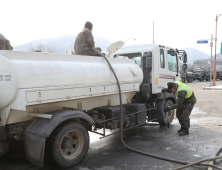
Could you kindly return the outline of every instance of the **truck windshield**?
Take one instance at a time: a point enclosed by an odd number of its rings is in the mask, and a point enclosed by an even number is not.
[[[131,53],[129,54],[118,54],[113,57],[115,58],[119,58],[130,59],[134,59],[136,64],[138,64],[141,68],[141,55],[142,57],[141,53]]]
[[[178,70],[178,68],[177,65],[178,67],[177,62],[177,56],[175,55],[176,56],[172,56],[172,55],[168,53],[168,70],[170,71],[177,72]]]

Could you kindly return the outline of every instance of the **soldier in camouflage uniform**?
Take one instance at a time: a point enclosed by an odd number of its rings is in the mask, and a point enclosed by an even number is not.
[[[93,26],[91,22],[86,22],[85,25],[84,29],[77,35],[74,45],[74,50],[76,55],[85,55],[96,56],[100,56],[100,54],[94,50],[92,49],[94,48],[100,52],[101,52],[101,48],[97,47],[98,48],[95,48],[95,44],[93,35],[92,34],[92,28]]]
[[[4,37],[6,36],[3,36],[0,32],[0,50],[12,50],[13,48],[11,45],[9,40]]]
[[[190,123],[190,119],[189,117],[194,106],[196,102],[196,99],[194,93],[189,87],[184,84],[180,82],[170,82],[166,85],[168,85],[168,88],[166,88],[162,89],[162,92],[171,92],[175,93],[175,96],[178,97],[177,103],[170,107],[165,108],[164,111],[165,113],[171,110],[176,109],[176,115],[178,119],[181,126],[180,130],[178,130],[180,136],[189,134]]]

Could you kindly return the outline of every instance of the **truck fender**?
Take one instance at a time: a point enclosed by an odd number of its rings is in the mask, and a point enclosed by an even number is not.
[[[44,156],[45,144],[46,138],[50,136],[50,135],[58,125],[67,120],[75,118],[81,118],[85,120],[92,125],[96,124],[95,123],[93,119],[88,115],[85,113],[80,111],[62,110],[61,111],[57,111],[46,113],[52,115],[53,115],[51,119],[41,118],[39,117],[34,119],[29,125],[26,129],[24,133],[24,141],[25,147],[26,159],[34,164],[39,166],[43,166],[44,160]]]
[[[175,105],[176,101],[176,97],[174,93],[172,93],[164,92],[166,100],[167,99],[170,98],[174,100],[172,100]],[[157,100],[163,100],[164,98],[164,96],[162,92],[158,92],[160,93],[157,93]]]

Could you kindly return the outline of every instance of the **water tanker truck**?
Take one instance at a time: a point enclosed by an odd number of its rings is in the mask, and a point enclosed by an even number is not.
[[[66,168],[78,164],[84,158],[88,151],[89,145],[89,132],[93,132],[101,135],[107,138],[106,129],[118,130],[120,126],[120,112],[118,88],[115,78],[104,57],[57,54],[30,52],[6,51],[2,50],[0,53],[0,155],[3,156],[13,145],[22,143],[25,148],[26,159],[36,165],[43,166],[46,153],[61,167]],[[164,95],[166,99],[166,106],[172,105],[177,102],[175,95],[171,93],[162,94],[161,89],[167,87],[167,82],[174,81],[180,81],[180,76],[178,62],[181,57],[186,64],[186,52],[156,44],[119,47],[124,43],[119,42],[112,45],[108,50],[107,58],[114,70],[120,82],[122,99],[123,128],[126,130],[144,124],[149,121],[165,125],[172,122],[174,115],[174,110],[166,114],[163,112],[164,104]],[[185,63],[183,68],[186,69]]]

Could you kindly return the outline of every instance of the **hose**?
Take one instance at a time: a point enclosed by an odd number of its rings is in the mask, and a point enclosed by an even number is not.
[[[217,156],[222,150],[222,143],[215,151],[212,156],[213,157]],[[208,163],[210,164],[214,164],[214,160],[213,160]],[[210,166],[208,169],[209,170],[213,170]]]
[[[186,165],[191,163],[177,160],[164,157],[155,155],[154,154],[150,154],[142,151],[137,150],[132,148],[127,145],[126,144],[123,139],[123,121],[122,104],[122,100],[121,89],[119,81],[114,70],[112,66],[105,55],[98,51],[99,50],[93,49],[104,58],[108,64],[111,70],[112,71],[117,83],[119,93],[120,107],[120,116],[120,131],[121,141],[125,147],[134,152],[148,156],[163,160]],[[200,164],[200,166],[207,166],[216,168],[220,170],[222,170],[222,168],[218,166],[210,164],[204,163],[205,164]],[[215,158],[211,158],[211,160],[218,159],[218,157],[213,157]],[[197,165],[198,164],[194,164],[190,166]]]
[[[191,166],[199,164],[203,162],[217,159],[221,159],[222,157],[222,156],[218,156],[220,157],[209,158],[201,160],[191,163],[187,164],[187,165],[176,168],[173,170],[179,170],[184,169]]]

